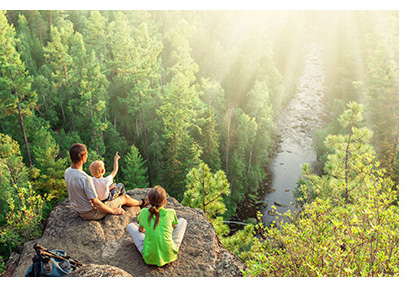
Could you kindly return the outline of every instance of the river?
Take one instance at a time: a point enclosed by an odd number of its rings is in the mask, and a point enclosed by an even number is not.
[[[271,225],[272,221],[278,219],[271,206],[275,206],[277,212],[284,213],[288,210],[295,211],[293,204],[295,201],[292,191],[296,188],[301,172],[301,168],[304,163],[308,163],[313,166],[316,161],[317,156],[313,146],[313,140],[314,129],[321,128],[325,125],[325,119],[328,115],[324,103],[324,77],[323,54],[322,46],[319,41],[312,34],[305,59],[305,64],[295,94],[287,105],[280,114],[276,122],[277,128],[277,133],[280,137],[280,143],[276,154],[269,168],[271,173],[272,179],[271,184],[265,193],[264,202],[264,206],[260,206],[260,211],[263,215],[262,220],[265,226]]]

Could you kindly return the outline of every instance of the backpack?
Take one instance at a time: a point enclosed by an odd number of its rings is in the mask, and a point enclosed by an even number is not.
[[[71,271],[71,270],[75,270],[77,266],[81,266],[82,264],[73,259],[69,257],[65,251],[59,250],[48,250],[36,243],[34,247],[36,254],[32,259],[33,262],[28,269],[24,277],[60,277],[65,275]]]

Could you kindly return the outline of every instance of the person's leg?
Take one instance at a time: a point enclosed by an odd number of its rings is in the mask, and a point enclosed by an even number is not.
[[[132,198],[126,194],[119,196],[119,198],[122,198],[123,202],[122,204],[124,205],[131,206],[131,207],[134,206],[138,206],[142,205],[142,201],[141,200],[137,200]]]
[[[88,220],[98,220],[104,218],[107,214],[106,212],[98,210],[99,209],[94,208],[94,209],[86,213],[78,213],[83,219]],[[122,206],[123,205],[123,201],[122,199],[118,197],[118,198],[104,202],[104,204],[111,208],[118,208]]]
[[[119,195],[123,195],[127,193],[126,192],[125,187],[123,183],[118,183],[116,188],[118,191]]]
[[[178,221],[179,222],[178,224],[173,231],[172,236],[172,238],[174,242],[177,246],[179,248],[182,242],[185,232],[187,224],[187,221],[183,218],[179,218]]]
[[[138,224],[133,223],[129,223],[131,224],[128,224],[127,229],[131,236],[133,240],[133,241],[137,248],[139,252],[143,255],[143,247],[145,236],[145,234],[140,232]]]
[[[124,184],[120,183],[118,183],[115,188],[110,191],[109,201],[110,200],[111,200],[117,197],[118,196],[122,195],[126,193],[125,189]]]
[[[87,220],[97,220],[101,219],[107,215],[107,213],[100,211],[95,208],[95,209],[92,210],[88,212],[84,213],[78,213],[82,219]]]

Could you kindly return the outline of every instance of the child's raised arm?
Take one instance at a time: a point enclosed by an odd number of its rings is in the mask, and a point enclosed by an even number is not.
[[[113,179],[115,177],[118,171],[118,165],[119,167],[118,161],[121,157],[118,155],[118,151],[114,157],[113,171],[112,171],[110,175],[112,175]]]

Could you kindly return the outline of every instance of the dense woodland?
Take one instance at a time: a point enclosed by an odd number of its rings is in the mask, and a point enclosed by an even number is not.
[[[44,219],[53,207],[67,196],[63,173],[70,164],[68,149],[75,142],[87,144],[89,155],[85,170],[94,159],[102,159],[110,172],[116,151],[122,156],[116,181],[125,183],[127,189],[162,185],[170,195],[189,206],[202,208],[214,225],[224,245],[248,264],[251,276],[399,276],[399,196],[399,20],[397,11],[346,11],[342,12],[276,11],[2,11],[0,15],[0,272],[11,252],[19,250],[24,242],[40,236]],[[326,68],[326,101],[331,118],[325,128],[316,132],[314,142],[319,156],[320,174],[313,174],[307,165],[296,192],[300,210],[287,225],[267,227],[251,223],[232,236],[223,221],[235,217],[243,204],[254,204],[260,200],[260,189],[276,146],[275,119],[297,89],[297,80],[302,70],[308,33],[313,31],[323,39]]]

